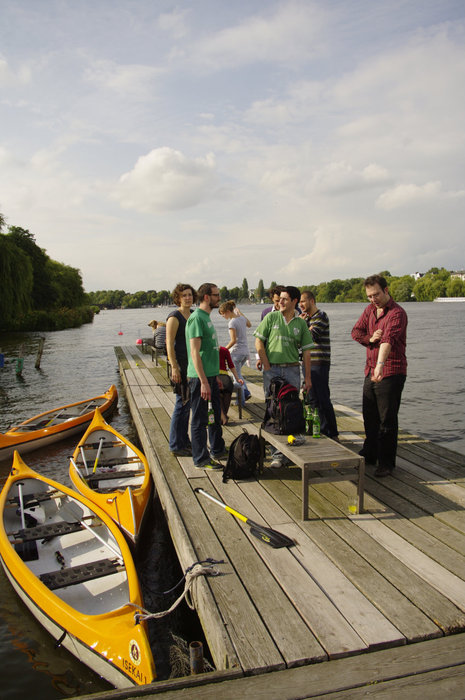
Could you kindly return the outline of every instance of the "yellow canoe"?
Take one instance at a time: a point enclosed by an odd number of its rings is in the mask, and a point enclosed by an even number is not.
[[[151,494],[152,480],[146,457],[134,445],[106,422],[97,409],[90,425],[79,442],[70,461],[69,475],[73,485],[79,492],[100,506],[120,527],[131,543],[136,544]]]
[[[49,410],[8,429],[4,434],[0,433],[0,460],[11,458],[15,449],[22,454],[48,445],[55,442],[84,431],[91,421],[97,407],[105,417],[109,417],[117,406],[118,396],[116,387],[112,385],[104,394]]]
[[[12,469],[0,496],[0,558],[8,579],[25,604],[58,643],[117,688],[124,688],[152,682],[156,676],[145,623],[138,616],[143,604],[138,579],[129,547],[122,533],[106,513],[78,493],[29,469],[16,451]]]

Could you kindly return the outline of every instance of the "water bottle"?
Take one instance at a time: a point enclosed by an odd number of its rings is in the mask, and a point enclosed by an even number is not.
[[[208,423],[209,425],[213,425],[215,421],[214,413],[211,401],[209,401],[208,404]]]
[[[320,420],[318,410],[317,408],[314,409],[313,418],[313,437],[316,438],[320,438]]]

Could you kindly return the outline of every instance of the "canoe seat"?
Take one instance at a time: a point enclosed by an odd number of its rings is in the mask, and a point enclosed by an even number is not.
[[[23,502],[25,507],[32,507],[37,505],[42,502],[50,500],[57,497],[58,491],[55,489],[52,490],[39,492],[35,494],[23,494]],[[16,506],[20,506],[20,500],[18,495],[9,499],[8,503]]]
[[[40,580],[51,590],[82,583],[87,581],[116,573],[120,571],[124,570],[124,566],[119,563],[118,560],[105,559],[98,561],[62,569],[46,573],[40,575]]]
[[[68,534],[82,530],[84,527],[81,523],[76,521],[70,523],[63,521],[34,526],[30,528],[21,529],[13,535],[17,540],[24,542],[42,539],[46,540],[51,538]]]
[[[87,482],[90,486],[101,481],[118,479],[125,478],[131,478],[144,475],[144,470],[116,470],[107,472],[100,473],[98,472],[90,474],[85,477]]]

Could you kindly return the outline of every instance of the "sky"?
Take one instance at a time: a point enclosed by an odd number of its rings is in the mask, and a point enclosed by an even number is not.
[[[302,286],[389,270],[394,276],[422,272],[436,266],[454,270],[465,269],[465,1],[457,0],[177,0],[0,0],[0,210],[8,225],[28,229],[51,258],[81,271],[85,291],[120,289],[127,291],[172,289],[178,282],[241,286],[244,277],[252,290],[260,280]]]

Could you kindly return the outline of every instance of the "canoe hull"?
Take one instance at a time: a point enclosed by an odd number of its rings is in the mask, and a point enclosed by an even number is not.
[[[96,506],[71,490],[28,469],[15,452],[13,470],[0,496],[0,558],[7,577],[21,599],[52,637],[79,659],[117,688],[124,688],[152,682],[156,676],[144,622],[136,621],[135,614],[142,605],[142,598],[132,558],[125,538],[109,517]],[[92,576],[70,583],[68,577],[80,568],[97,567],[105,562],[113,567],[109,575]],[[70,503],[82,510],[82,520],[69,518]],[[60,535],[52,533],[55,527],[78,527]],[[30,519],[33,514],[39,525],[29,523],[22,527],[25,517]],[[20,548],[34,542],[35,554]],[[34,506],[37,492],[40,503]],[[43,536],[44,527],[51,535]],[[62,557],[63,565],[61,569],[58,554]],[[65,583],[56,580],[64,575]]]
[[[117,405],[118,397],[116,388],[113,384],[105,394],[61,407],[40,414],[18,425],[11,428],[6,432],[0,435],[0,461],[11,458],[16,449],[21,455],[78,434],[82,434],[91,422],[96,406],[101,410],[103,416],[110,417]],[[74,412],[78,413],[88,406],[90,408],[83,413],[72,417],[60,419],[60,414],[65,415]],[[35,430],[30,428],[43,423],[45,424]],[[55,422],[52,415],[57,415]]]
[[[69,475],[74,488],[81,494],[101,507],[119,526],[132,545],[136,545],[150,498],[153,484],[147,460],[141,451],[115,429],[107,424],[97,408],[91,424],[77,445],[70,462]]]

